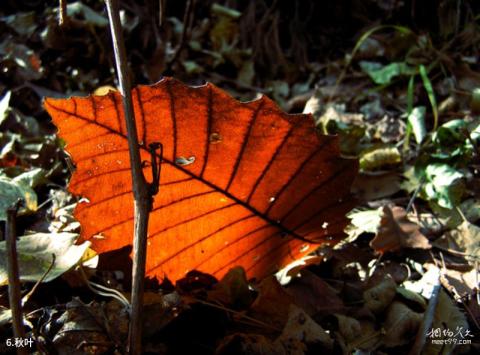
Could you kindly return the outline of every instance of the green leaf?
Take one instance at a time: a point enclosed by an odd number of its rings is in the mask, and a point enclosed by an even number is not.
[[[434,92],[433,87],[429,78],[428,77],[427,71],[424,65],[420,65],[419,68],[420,75],[422,79],[424,87],[427,92],[428,97],[432,108],[434,119],[433,131],[437,130],[438,122],[438,111],[436,99]]]
[[[415,75],[411,75],[409,81],[407,91],[407,124],[403,146],[403,150],[404,154],[408,149],[410,140],[410,136],[412,132],[412,126],[409,121],[408,118],[411,114],[413,109],[414,99],[414,89]]]
[[[467,128],[467,124],[464,120],[460,119],[455,119],[450,121],[449,121],[439,127],[432,137],[433,142],[441,146],[448,146],[456,144],[463,142],[466,138],[462,131]]]
[[[420,174],[416,173],[415,168],[410,166],[410,167],[405,167],[403,176],[404,178],[400,185],[401,188],[409,193],[413,193],[418,187],[422,182],[422,178]]]
[[[421,144],[427,133],[425,125],[425,118],[426,108],[423,106],[413,108],[408,116],[408,122],[411,127],[417,143]]]
[[[470,136],[472,139],[473,140],[478,140],[480,137],[480,120],[477,119],[468,125],[469,126]],[[470,140],[467,144],[471,144]]]
[[[464,174],[447,164],[435,163],[427,166],[425,170],[425,175],[426,181],[423,189],[427,200],[432,200],[437,203],[441,207],[451,209],[459,204],[465,188],[463,180]]]
[[[384,66],[379,63],[366,61],[362,61],[359,63],[362,70],[369,75],[376,84],[381,85],[390,84],[393,78],[397,76],[404,75],[410,75],[415,73],[415,70],[407,65],[405,62],[394,62]]]
[[[79,234],[69,233],[38,233],[20,237],[17,242],[17,251],[19,264],[20,278],[21,282],[35,282],[41,279],[42,277],[50,267],[53,259],[52,254],[55,254],[55,262],[52,268],[43,281],[46,282],[53,280],[81,262],[91,243],[87,241],[79,245],[74,245]],[[6,259],[5,241],[0,241],[0,285],[6,285],[8,282]]]

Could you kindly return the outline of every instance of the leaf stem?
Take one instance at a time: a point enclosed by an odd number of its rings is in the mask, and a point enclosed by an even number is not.
[[[134,222],[132,288],[132,303],[128,344],[127,351],[131,354],[141,354],[142,317],[144,284],[147,238],[149,214],[152,207],[152,190],[143,174],[133,107],[130,81],[128,77],[128,71],[126,54],[118,8],[118,0],[105,0],[109,19],[120,91],[122,98],[127,131],[134,200]]]

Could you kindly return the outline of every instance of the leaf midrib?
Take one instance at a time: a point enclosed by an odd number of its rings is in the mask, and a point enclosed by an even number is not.
[[[309,240],[304,238],[288,228],[272,219],[265,214],[259,211],[247,203],[225,190],[182,167],[176,164],[169,159],[162,157],[162,162],[164,162],[187,175],[221,193],[256,215],[272,225],[280,229],[280,231],[288,234],[295,238],[299,239],[308,243],[315,243],[315,241]],[[44,103],[56,110],[68,115],[76,117],[88,123],[96,125],[126,140],[129,140],[125,135],[101,123],[89,119],[77,113],[73,113],[53,105],[48,100]],[[151,153],[146,147],[140,145],[139,148],[148,153]],[[65,148],[68,152],[68,143]],[[93,101],[93,96],[88,97]],[[72,96],[71,100],[76,100]],[[161,158],[158,154],[157,158]],[[161,183],[160,188],[161,190]]]

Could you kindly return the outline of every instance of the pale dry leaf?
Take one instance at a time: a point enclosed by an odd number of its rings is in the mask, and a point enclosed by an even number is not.
[[[48,282],[61,275],[83,261],[85,256],[89,251],[90,242],[87,241],[79,245],[74,245],[79,235],[72,233],[39,233],[20,237],[17,243],[17,249],[20,273],[20,280],[24,282],[38,282],[50,268],[53,260],[52,253],[55,257],[54,264],[42,282]],[[0,285],[5,285],[8,281],[7,272],[5,243],[3,240],[0,244]]]
[[[477,259],[480,258],[480,228],[473,224],[467,221],[462,222],[457,228],[446,233],[446,237],[454,242],[455,245],[458,246],[458,250],[465,253],[469,256]]]

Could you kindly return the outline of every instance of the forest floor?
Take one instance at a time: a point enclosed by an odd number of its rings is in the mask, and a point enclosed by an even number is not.
[[[419,354],[480,353],[480,305],[479,282],[480,234],[480,8],[471,1],[460,2],[444,1],[432,8],[436,23],[418,21],[422,14],[414,2],[371,1],[357,8],[356,17],[335,2],[291,4],[275,1],[257,1],[237,6],[235,1],[174,3],[159,12],[158,5],[120,2],[131,74],[135,84],[151,84],[168,75],[195,86],[210,81],[241,101],[251,100],[264,93],[288,113],[311,113],[320,134],[338,134],[342,155],[359,160],[359,172],[352,189],[358,204],[349,214],[345,237],[338,245],[322,247],[302,265],[296,265],[262,280],[247,280],[243,269],[235,267],[220,281],[210,275],[194,271],[175,283],[149,279],[145,297],[144,353],[170,354],[315,354],[321,351],[336,354]],[[0,353],[14,353],[20,346],[28,352],[84,354],[124,353],[129,323],[123,299],[129,295],[129,276],[101,265],[88,269],[88,281],[77,271],[87,252],[74,244],[81,227],[72,214],[79,197],[67,192],[73,166],[42,103],[44,98],[100,94],[116,87],[108,21],[102,2],[91,1],[69,2],[65,23],[59,26],[57,2],[4,3],[0,7],[0,219],[4,225],[8,208],[19,198],[25,200],[16,221],[18,235],[29,236],[30,247],[19,244],[19,262],[26,262],[30,278],[21,284],[27,335],[24,340],[13,338],[8,296],[5,242],[0,241]],[[61,248],[49,239],[60,234],[66,238]],[[121,292],[120,296],[112,291],[99,290],[96,283]],[[463,4],[449,12],[452,3]]]

